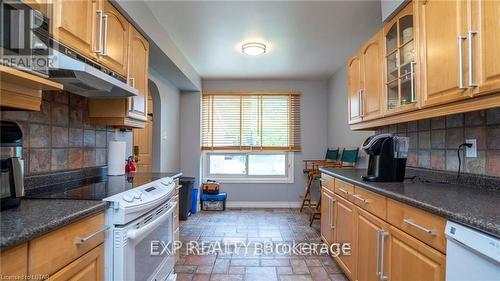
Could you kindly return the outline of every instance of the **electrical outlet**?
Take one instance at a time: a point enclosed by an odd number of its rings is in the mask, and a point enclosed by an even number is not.
[[[468,144],[472,144],[473,145],[469,148],[470,147],[466,147],[466,157],[471,158],[476,158],[477,156],[477,140],[475,139],[466,139],[466,143]]]

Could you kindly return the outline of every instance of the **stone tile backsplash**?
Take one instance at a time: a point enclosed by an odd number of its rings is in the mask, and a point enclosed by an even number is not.
[[[410,142],[408,160],[408,166],[426,168],[440,170],[457,171],[458,167],[458,162],[457,149],[460,144],[464,143],[466,139],[476,139],[478,148],[478,158],[465,158],[465,150],[461,150],[462,166],[462,171],[469,173],[496,176],[500,176],[500,108],[494,109],[484,110],[429,119],[410,122],[387,126],[379,129],[377,133],[392,133],[396,135],[410,137]]]
[[[40,112],[16,111],[1,111],[1,119],[14,121],[20,125],[23,135],[25,166],[26,175],[32,175],[67,170],[107,165],[107,150],[108,142],[113,139],[116,129],[104,126],[95,126],[90,123],[87,117],[87,99],[81,96],[62,91],[63,92],[44,92]]]

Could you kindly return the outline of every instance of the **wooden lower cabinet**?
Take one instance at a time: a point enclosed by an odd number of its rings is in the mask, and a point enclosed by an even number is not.
[[[334,233],[334,229],[335,211],[334,213],[335,205],[335,197],[333,193],[329,189],[322,187],[321,196],[321,213],[326,215],[321,215],[321,237],[324,242],[328,244],[332,244],[335,240]]]
[[[422,280],[431,281],[445,280],[445,272],[446,256],[438,251],[397,229],[391,226],[387,239],[389,244],[389,250],[386,257],[388,260],[388,270],[386,274],[389,280],[420,281]]]
[[[6,279],[17,280],[15,277],[26,276],[28,272],[28,243],[24,243],[11,249],[5,250],[7,251],[0,252],[0,273],[1,279],[5,278]]]
[[[49,280],[58,281],[64,281],[68,280],[75,281],[99,281],[104,279],[104,244],[101,244],[98,246],[57,272],[49,278]]]
[[[379,274],[382,272],[381,267],[387,268],[387,260],[382,261],[382,247],[381,238],[389,233],[387,232],[388,226],[384,221],[359,208],[356,208],[356,222],[355,226],[356,230],[356,238],[355,242],[356,248],[356,267],[357,269],[356,280],[369,281],[380,281]],[[388,249],[387,244],[384,244],[384,252]]]
[[[340,243],[340,245],[347,243],[351,243],[351,254],[349,255],[339,254],[335,259],[349,279],[355,280],[355,259],[356,245],[354,245],[355,223],[355,205],[339,196],[335,195],[336,202],[334,211],[336,215],[335,218],[335,226],[334,231],[335,243]]]
[[[0,276],[9,277],[10,280],[24,280],[28,276],[48,276],[50,280],[64,281],[69,280],[78,281],[99,281],[104,279],[104,213],[102,212],[79,220],[24,243],[7,250],[0,252]],[[75,242],[84,237],[88,237],[86,241]]]
[[[351,202],[341,196],[342,192],[333,194],[329,189],[323,187],[321,194],[322,207],[321,212],[321,235],[324,242],[330,245],[337,242],[341,247],[343,243],[351,243],[351,255],[340,254],[334,258],[345,274],[350,280],[367,281],[440,281],[445,279],[446,254],[442,249],[446,244],[436,243],[444,234],[444,229],[441,225],[444,219],[407,205],[387,198],[354,185],[354,194],[347,198],[351,198],[357,196],[365,200],[357,199]],[[399,223],[399,216],[395,216],[400,213],[420,223],[425,221],[424,225],[436,230],[435,240],[427,238]],[[335,182],[343,183],[342,187],[346,188],[348,184],[335,178]],[[333,209],[327,205],[333,195]],[[375,208],[367,208],[366,203],[372,204]],[[333,235],[331,231],[331,225],[333,225]],[[386,200],[388,207],[384,208]],[[332,217],[333,223],[328,220]],[[333,210],[332,214],[328,213]]]

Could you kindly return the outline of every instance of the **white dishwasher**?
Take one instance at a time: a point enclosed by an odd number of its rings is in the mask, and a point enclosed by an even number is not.
[[[446,281],[453,281],[462,280],[465,281],[479,281],[500,280],[500,239],[494,237],[453,222],[448,221],[445,232],[447,239],[446,272]]]

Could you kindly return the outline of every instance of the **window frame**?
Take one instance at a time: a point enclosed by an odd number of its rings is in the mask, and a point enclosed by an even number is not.
[[[222,183],[294,183],[294,152],[284,151],[233,151],[206,151],[202,153],[203,177],[205,179],[215,180]],[[255,154],[268,155],[285,155],[286,169],[286,173],[284,176],[278,175],[249,175],[249,155],[257,155]],[[210,174],[210,155],[228,155],[226,154],[242,155],[246,155],[246,175],[224,174]]]

